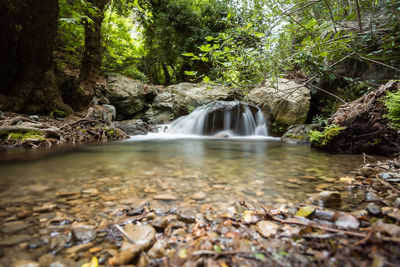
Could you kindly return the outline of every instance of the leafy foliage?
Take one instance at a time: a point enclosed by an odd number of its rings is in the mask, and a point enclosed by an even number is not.
[[[388,114],[386,114],[386,116],[390,122],[391,123],[396,127],[400,127],[400,92],[399,90],[395,92],[388,92],[385,100],[384,101],[385,106],[388,110]]]
[[[319,146],[326,146],[331,139],[335,136],[339,134],[340,131],[345,129],[345,127],[341,127],[337,125],[333,124],[332,125],[326,126],[322,132],[317,130],[312,131],[309,133],[310,137],[310,142]]]

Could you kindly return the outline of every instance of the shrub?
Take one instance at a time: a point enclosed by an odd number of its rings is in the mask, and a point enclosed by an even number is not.
[[[384,102],[385,105],[388,110],[388,112],[384,117],[388,118],[389,122],[395,126],[396,127],[400,128],[400,92],[399,90],[396,92],[388,92]]]
[[[310,137],[310,142],[316,144],[320,146],[326,146],[331,139],[335,136],[339,134],[340,131],[345,129],[345,127],[341,127],[337,125],[333,124],[332,125],[326,126],[322,132],[316,130],[312,131],[309,133]]]

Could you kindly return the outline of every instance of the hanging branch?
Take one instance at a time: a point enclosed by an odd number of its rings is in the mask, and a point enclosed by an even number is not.
[[[355,0],[356,9],[358,22],[359,26],[360,33],[364,32],[363,31],[361,19],[361,13],[360,9],[359,0]]]
[[[328,0],[324,0],[324,1],[326,4],[330,14],[331,20],[332,20],[335,33],[336,34],[337,34],[337,30],[336,25],[335,27],[336,22],[335,20],[330,6]]]

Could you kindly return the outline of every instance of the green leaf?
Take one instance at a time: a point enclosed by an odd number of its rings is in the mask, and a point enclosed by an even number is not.
[[[257,253],[253,256],[255,256],[255,258],[264,262],[266,261],[266,258],[264,254],[260,253]]]
[[[215,38],[211,36],[208,36],[204,38],[209,42],[213,40]]]
[[[204,76],[206,77],[203,77],[203,82],[208,83],[210,82],[210,78],[208,76]]]
[[[305,206],[301,208],[300,208],[296,214],[296,216],[303,217],[307,217],[311,215],[315,210],[316,209],[312,206]]]
[[[185,75],[191,76],[195,76],[197,73],[197,71],[185,71]]]
[[[189,57],[193,57],[196,56],[192,53],[185,53],[181,55]]]

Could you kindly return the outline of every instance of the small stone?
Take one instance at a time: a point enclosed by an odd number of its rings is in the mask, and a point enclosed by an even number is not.
[[[393,201],[392,206],[396,208],[400,208],[400,198],[396,198],[394,202]]]
[[[96,188],[90,188],[92,189],[87,189],[82,191],[83,195],[84,194],[96,195],[100,193],[99,192]]]
[[[153,220],[152,225],[157,228],[161,229],[165,229],[170,223],[177,220],[177,216],[175,215],[166,215],[168,216],[159,217]]]
[[[376,169],[369,167],[362,167],[360,170],[362,174],[366,177],[370,177],[376,175],[377,171],[378,172]]]
[[[52,203],[47,203],[43,204],[43,206],[39,207],[32,208],[36,212],[46,212],[54,210],[57,206],[56,204]]]
[[[166,249],[167,245],[166,241],[162,240],[158,240],[149,251],[148,254],[149,257],[152,258],[161,258],[165,256],[166,252],[165,247]]]
[[[390,179],[392,176],[390,174],[386,173],[382,173],[378,174],[380,178],[384,179],[387,180],[385,179]]]
[[[366,209],[369,215],[376,217],[380,216],[382,214],[381,207],[375,203],[369,203],[366,207]]]
[[[336,226],[346,230],[352,229],[353,230],[358,229],[360,224],[358,220],[353,216],[347,213],[341,212],[339,212],[337,217],[335,223]]]
[[[92,254],[99,252],[104,248],[101,247],[94,247],[89,249],[89,253],[93,253]]]
[[[314,217],[318,219],[327,221],[332,222],[334,221],[335,212],[333,211],[318,209],[314,212],[313,217]]]
[[[260,234],[266,238],[272,237],[276,235],[278,230],[280,229],[280,226],[277,224],[273,222],[269,221],[260,221],[256,224],[257,230]]]
[[[250,210],[246,210],[243,212],[243,216],[242,219],[244,222],[249,224],[258,222],[259,221],[259,217],[256,213],[255,211]]]
[[[128,236],[130,240],[131,240],[136,244],[142,247],[143,248],[148,248],[153,242],[155,238],[156,232],[156,230],[150,225],[141,225],[127,224],[124,226],[124,230]]]
[[[12,267],[39,267],[39,263],[33,261],[27,260],[21,260],[23,261],[19,261],[13,264]]]
[[[203,192],[202,191],[195,193],[192,197],[192,199],[197,200],[204,200],[206,198],[206,194]]]
[[[50,266],[50,265],[54,260],[55,256],[51,254],[45,254],[41,256],[38,261],[39,261],[39,263],[41,267],[46,267]]]
[[[341,204],[341,196],[339,192],[335,191],[323,191],[318,194],[310,199],[312,203],[320,206],[327,207],[339,207]]]
[[[125,265],[132,261],[135,258],[140,254],[142,247],[139,245],[134,244],[130,244],[130,246],[126,247],[111,258],[108,260],[108,264],[113,265]]]
[[[368,192],[366,195],[365,200],[371,202],[375,201],[379,201],[380,199],[378,195],[376,193],[372,192]]]
[[[96,227],[82,223],[73,223],[71,227],[71,230],[76,241],[86,243],[91,241],[95,239],[96,237],[96,231],[93,229]]]
[[[86,251],[92,247],[93,247],[93,243],[90,242],[88,243],[78,245],[68,248],[65,252],[68,254],[73,254],[81,252]]]
[[[168,194],[158,194],[160,195],[155,195],[153,198],[156,200],[171,201],[173,201],[177,199],[175,196]]]
[[[128,216],[135,216],[140,215],[144,212],[144,208],[142,205],[141,207],[138,207],[130,209],[126,212],[127,217]]]
[[[39,119],[39,116],[35,115],[33,115],[29,116],[30,119],[36,121],[40,120]]]
[[[11,234],[16,233],[25,229],[29,227],[29,224],[23,221],[14,221],[10,222],[6,222],[2,224],[0,231],[6,234]]]
[[[40,247],[44,245],[45,244],[44,240],[43,240],[38,237],[34,237],[34,238],[30,240],[27,247],[30,249],[35,249]]]

